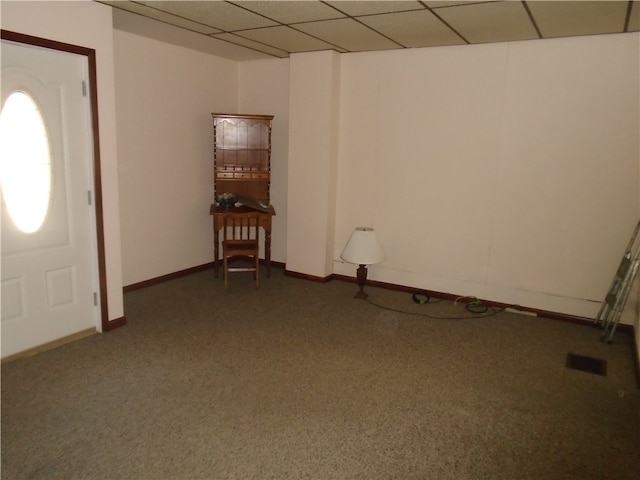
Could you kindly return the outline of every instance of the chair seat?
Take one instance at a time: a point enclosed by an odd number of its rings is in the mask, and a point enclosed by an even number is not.
[[[259,246],[258,242],[255,240],[224,240],[223,243],[223,248],[226,247],[228,251],[232,251],[236,254],[242,255],[238,252],[244,251],[248,252],[247,255],[252,255]]]

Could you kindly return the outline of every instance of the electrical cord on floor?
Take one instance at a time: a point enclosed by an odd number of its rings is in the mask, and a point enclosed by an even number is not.
[[[461,316],[440,316],[432,315],[422,312],[412,312],[383,305],[377,303],[368,298],[367,301],[372,305],[385,310],[410,315],[425,317],[430,319],[449,320],[460,320],[485,318],[499,314],[505,308],[495,308],[487,305],[475,297],[458,297],[454,302],[455,306],[459,300],[466,299],[470,300],[465,305],[465,309],[473,315]],[[432,300],[427,291],[417,291],[412,294],[413,302],[421,305],[425,305],[429,303],[438,303],[443,300]]]
[[[465,304],[465,309],[470,312],[478,314],[482,314],[488,312],[490,308],[486,305],[480,300],[475,297],[458,297],[454,302],[455,306],[459,300],[463,299],[467,299],[471,300]]]

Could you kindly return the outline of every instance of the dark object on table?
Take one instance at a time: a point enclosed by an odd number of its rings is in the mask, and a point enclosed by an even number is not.
[[[271,204],[267,201],[263,200],[259,200],[241,195],[237,195],[237,202],[248,207],[262,212],[269,213],[272,209]]]
[[[221,206],[226,207],[230,207],[234,206],[237,201],[237,198],[235,194],[229,193],[223,193],[219,195],[218,195],[216,199],[216,200]]]

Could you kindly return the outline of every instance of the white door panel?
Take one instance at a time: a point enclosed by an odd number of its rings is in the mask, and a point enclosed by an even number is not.
[[[8,212],[6,201],[2,200],[2,321],[1,325],[2,358],[97,326],[98,308],[94,303],[94,294],[97,290],[97,264],[92,224],[93,212],[88,200],[91,182],[92,149],[89,121],[89,101],[82,87],[87,75],[86,58],[80,55],[2,41],[2,105],[15,90],[27,93],[36,103],[44,119],[49,138],[52,170],[52,186],[49,207],[42,227],[34,233],[24,233],[16,226]]]

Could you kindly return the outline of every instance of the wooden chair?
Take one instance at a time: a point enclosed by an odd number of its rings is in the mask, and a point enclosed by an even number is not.
[[[257,212],[236,213],[230,212],[223,214],[222,231],[223,229],[222,251],[225,289],[228,289],[228,273],[242,271],[249,272],[253,272],[257,289],[259,285],[259,218]],[[238,267],[229,267],[229,260],[239,257],[250,260],[252,266]]]

